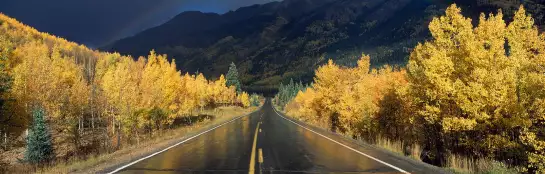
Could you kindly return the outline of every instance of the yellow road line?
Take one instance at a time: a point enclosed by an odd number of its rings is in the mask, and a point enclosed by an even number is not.
[[[251,155],[249,167],[249,174],[254,174],[255,172],[255,155],[257,140],[258,133],[260,122],[259,122],[256,128],[255,134],[254,136],[254,140],[253,142]]]
[[[259,164],[263,163],[264,160],[263,159],[262,149],[260,147],[259,149],[259,154],[258,152],[259,158],[258,162],[261,163]]]

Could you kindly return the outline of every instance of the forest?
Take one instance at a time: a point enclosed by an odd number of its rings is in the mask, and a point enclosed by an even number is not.
[[[22,146],[27,146],[22,162],[43,166],[74,157],[78,158],[93,153],[108,153],[129,145],[140,143],[147,135],[160,134],[163,130],[170,129],[177,125],[191,125],[200,111],[225,106],[234,106],[247,107],[259,105],[259,96],[249,94],[241,90],[236,66],[232,63],[226,78],[222,75],[213,80],[207,79],[200,73],[192,74],[178,70],[173,60],[169,61],[166,55],[158,55],[152,50],[147,57],[134,58],[116,53],[99,52],[66,40],[38,31],[0,13],[0,131],[2,138],[2,151],[6,152]],[[68,149],[60,152],[56,149]],[[1,166],[5,167],[4,163],[0,160]]]
[[[331,60],[316,70],[313,84],[306,87],[300,84],[291,83],[282,88],[274,100],[286,114],[314,125],[340,133],[352,138],[376,144],[384,139],[401,142],[401,153],[437,166],[449,167],[457,155],[471,159],[471,163],[476,163],[481,159],[488,159],[498,161],[519,173],[545,173],[545,34],[539,32],[533,18],[527,14],[522,5],[514,15],[512,22],[506,23],[502,12],[481,15],[475,27],[471,19],[463,16],[460,7],[453,5],[446,9],[446,15],[434,18],[429,26],[432,38],[419,44],[412,50],[406,67],[385,66],[377,68],[370,68],[371,57],[363,54],[355,66],[350,67],[338,65]],[[500,171],[487,171],[491,173],[503,173]]]

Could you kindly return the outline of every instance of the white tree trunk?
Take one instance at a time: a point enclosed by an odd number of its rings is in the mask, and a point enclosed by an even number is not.
[[[92,117],[91,122],[91,126],[94,131],[95,128],[94,123],[95,119],[94,114],[95,114],[93,108],[91,110],[91,115]]]
[[[7,131],[4,131],[4,149],[8,150],[7,149],[8,143],[7,135]]]
[[[82,125],[81,122],[82,124],[81,118],[82,117],[78,117],[78,130],[81,134],[82,130]]]

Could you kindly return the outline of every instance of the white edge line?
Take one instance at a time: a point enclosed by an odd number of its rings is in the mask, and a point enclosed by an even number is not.
[[[273,107],[273,109],[277,114],[278,115],[284,119],[289,121],[301,127],[318,135],[329,140],[338,144],[355,152],[374,160],[385,165],[397,170],[400,172],[407,174],[411,174],[410,173],[395,166],[380,160],[376,158],[366,154],[348,146],[334,140],[328,137],[314,131],[299,124],[291,120],[286,118],[278,113],[276,110],[277,109]]]
[[[109,174],[113,174],[122,170],[126,168],[139,162],[154,156],[170,149],[174,147],[184,143],[194,138],[211,131],[226,124],[230,123],[241,118],[252,114],[260,110],[261,110],[261,106],[260,108],[253,112],[249,114],[243,115],[235,118],[227,122],[221,124],[210,129],[193,136],[175,144],[168,147],[160,151],[154,153],[145,157],[141,158],[130,163],[121,167],[120,167],[113,171],[108,173]]]

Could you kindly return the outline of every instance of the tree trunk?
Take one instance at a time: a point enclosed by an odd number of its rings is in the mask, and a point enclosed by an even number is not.
[[[91,108],[92,106],[91,111],[91,118],[92,116],[91,121],[91,127],[94,131],[95,127],[95,123],[94,125],[95,119],[94,113],[95,115],[94,110],[92,105]]]
[[[119,150],[120,146],[120,135],[121,137],[120,133],[121,129],[119,121],[118,121],[117,125],[118,123],[117,130],[117,141],[116,150]]]
[[[447,154],[445,143],[445,137],[442,132],[439,132],[439,137],[437,140],[436,138],[438,150],[438,161],[441,166],[446,166],[447,164]]]
[[[82,128],[82,124],[81,117],[78,117],[78,127],[77,131],[80,132],[81,132]]]
[[[7,131],[2,132],[4,133],[4,149],[7,150],[8,141],[7,138]]]
[[[80,138],[80,134],[78,128],[79,130],[79,123],[78,126],[73,126],[73,130],[72,128],[74,138],[73,141],[74,144],[76,157],[80,158],[79,157],[79,148],[80,144],[79,140]]]
[[[137,141],[137,145],[140,145],[140,139],[139,134],[137,129],[135,129],[136,137]]]

